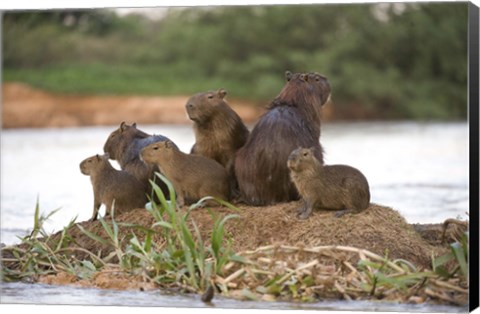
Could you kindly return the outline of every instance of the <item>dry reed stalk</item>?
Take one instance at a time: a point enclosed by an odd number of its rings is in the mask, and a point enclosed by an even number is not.
[[[416,268],[411,265],[404,269],[395,263],[367,250],[352,247],[331,245],[327,246],[305,247],[278,244],[260,247],[254,250],[243,251],[237,254],[246,258],[249,263],[231,262],[224,267],[225,273],[231,272],[227,279],[217,281],[223,284],[237,283],[236,289],[259,287],[266,287],[273,283],[280,288],[281,295],[288,296],[291,284],[297,285],[296,297],[318,295],[324,297],[335,297],[339,292],[345,300],[356,300],[378,298],[395,301],[406,302],[412,298],[424,299],[428,296],[437,300],[462,305],[462,301],[449,296],[445,291],[453,291],[464,295],[468,295],[468,290],[458,286],[459,281],[454,279],[447,282],[433,279],[426,272],[423,280],[407,283],[397,286],[395,280],[402,280],[402,276],[416,275]],[[348,260],[355,255],[361,260],[377,262],[377,267],[365,264],[365,272],[353,264]],[[377,282],[377,271],[392,280],[393,284]],[[302,282],[309,278],[309,286]],[[262,295],[270,295],[267,290]]]

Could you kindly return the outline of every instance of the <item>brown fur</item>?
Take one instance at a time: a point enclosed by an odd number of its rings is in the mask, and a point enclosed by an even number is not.
[[[140,150],[150,144],[155,142],[169,140],[165,137],[160,135],[151,135],[137,129],[136,122],[129,126],[124,122],[122,122],[119,128],[111,133],[104,145],[104,152],[109,154],[111,159],[118,162],[122,170],[124,170],[135,176],[144,186],[145,192],[151,195],[152,189],[149,180],[154,180],[162,190],[165,196],[168,197],[168,188],[164,183],[155,178],[154,173],[156,171],[160,171],[156,165],[149,165],[141,161],[139,156]]]
[[[217,162],[213,160],[202,156],[186,154],[182,152],[170,141],[165,141],[151,144],[141,150],[141,157],[146,163],[158,165],[160,169],[165,176],[172,184],[177,194],[177,203],[180,207],[186,204],[190,204],[197,201],[206,196],[213,196],[224,200],[228,200],[230,191],[228,177],[226,170]]]
[[[125,171],[114,169],[108,160],[110,156],[107,154],[102,156],[96,155],[83,160],[80,164],[80,169],[83,174],[90,176],[93,188],[94,196],[94,206],[92,218],[89,220],[93,221],[97,219],[99,209],[102,203],[106,205],[106,215],[110,215],[113,207],[117,214],[123,213],[136,208],[143,208],[147,200],[143,185],[132,175]]]
[[[330,86],[326,78],[316,73],[297,73],[293,74],[287,71],[286,76],[287,81],[280,93],[270,105],[267,112],[263,115],[253,129],[247,142],[237,153],[235,164],[235,172],[242,198],[248,204],[258,206],[299,199],[299,195],[289,177],[289,173],[286,165],[287,159],[292,150],[298,147],[314,147],[316,157],[323,163],[323,150],[319,143],[320,133],[320,114],[321,108],[330,98]]]
[[[346,165],[335,165],[325,166],[321,164],[315,156],[315,149],[313,148],[299,148],[293,151],[290,155],[287,164],[290,171],[291,178],[302,198],[304,202],[304,206],[299,209],[299,218],[304,219],[309,217],[313,209],[318,208],[333,210],[341,210],[337,213],[337,217],[350,212],[359,212],[367,208],[370,202],[370,195],[368,182],[364,175],[357,169]]]
[[[231,109],[224,99],[227,93],[223,88],[215,92],[210,91],[196,94],[189,99],[186,105],[186,110],[190,119],[194,122],[193,127],[196,141],[191,150],[191,154],[201,155],[215,160],[221,164],[226,168],[230,178],[230,184],[233,189],[236,185],[234,169],[234,162],[236,151],[244,145],[249,135],[249,131],[235,111]]]

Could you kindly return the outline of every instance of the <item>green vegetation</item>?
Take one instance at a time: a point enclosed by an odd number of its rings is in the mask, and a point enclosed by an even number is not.
[[[48,90],[71,93],[126,94],[190,94],[209,89],[226,88],[232,97],[248,99],[264,104],[275,97],[283,86],[285,70],[319,72],[327,76],[332,84],[336,113],[346,118],[467,119],[467,3],[399,3],[392,4],[307,5],[170,8],[162,20],[153,21],[138,15],[119,17],[113,11],[101,10],[79,11],[13,12],[4,14],[3,23],[4,81],[23,81]]]
[[[44,228],[44,224],[52,215],[56,213],[59,209],[53,211],[46,215],[40,214],[39,209],[39,203],[37,199],[34,217],[34,226],[32,232],[28,235],[22,238],[20,246],[2,247],[2,268],[0,276],[0,280],[6,282],[19,281],[36,282],[40,276],[44,275],[55,274],[62,271],[67,273],[76,275],[80,278],[91,278],[92,273],[96,270],[92,263],[87,260],[79,261],[68,253],[74,251],[81,251],[88,254],[93,261],[104,265],[104,262],[94,254],[82,248],[78,247],[72,248],[71,246],[74,242],[68,232],[75,224],[76,218],[72,219],[67,226],[63,228],[59,238],[54,239],[53,235],[47,233]]]

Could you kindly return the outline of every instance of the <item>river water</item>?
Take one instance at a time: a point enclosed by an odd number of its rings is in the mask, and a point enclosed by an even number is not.
[[[469,200],[468,181],[469,174],[468,123],[365,122],[361,123],[323,123],[321,142],[325,150],[325,163],[330,164],[348,164],[361,170],[369,180],[372,202],[392,207],[397,210],[411,223],[439,223],[448,218],[467,218]],[[58,231],[77,215],[77,222],[89,219],[92,213],[93,195],[89,177],[80,174],[79,163],[85,158],[103,151],[103,145],[109,134],[117,126],[77,128],[1,130],[1,242],[8,245],[20,242],[17,237],[27,234],[33,225],[35,205],[38,199],[41,212],[48,213],[54,209],[61,208],[46,224],[47,231]],[[205,306],[199,300],[184,296],[166,297],[157,293],[155,298],[146,292],[107,292],[98,290],[23,284],[18,283],[2,285],[1,303],[31,303],[96,304],[140,305]],[[194,141],[193,132],[190,125],[150,125],[138,127],[147,132],[165,135],[174,141],[182,151],[188,152]],[[391,305],[366,303],[333,302],[336,310],[367,309],[379,310],[376,305],[386,311],[437,311],[433,307],[412,306],[408,309],[398,304]],[[226,300],[219,302],[227,307],[290,308],[299,306],[276,303],[251,303]],[[329,309],[329,303],[320,303],[316,305],[301,305],[310,309]],[[62,294],[63,299],[48,299],[51,293]],[[459,311],[456,307],[441,308],[440,312]]]

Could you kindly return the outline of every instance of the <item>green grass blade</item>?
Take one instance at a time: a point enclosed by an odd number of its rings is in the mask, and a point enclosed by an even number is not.
[[[173,225],[172,224],[165,221],[161,221],[154,223],[152,226],[152,227],[159,226],[169,229],[173,229]]]
[[[461,271],[464,277],[468,278],[468,264],[465,257],[465,253],[461,244],[457,242],[454,243],[450,245],[452,252],[455,257],[455,258],[459,265]]]
[[[78,228],[85,234],[92,239],[104,245],[107,245],[108,243],[108,241],[89,231],[84,228],[80,225],[77,225]]]
[[[167,208],[168,206],[167,201],[162,191],[158,185],[152,180],[149,180],[153,190],[160,201],[161,208]],[[161,212],[160,214],[162,214]]]
[[[99,220],[101,223],[108,236],[109,236],[111,240],[115,242],[115,238],[113,230],[111,228],[103,218],[100,218]]]
[[[144,250],[147,252],[150,252],[152,247],[152,232],[147,232],[147,234],[145,238]]]
[[[39,197],[37,194],[37,199],[35,207],[34,218],[34,224],[33,229],[31,234],[32,236],[37,234],[37,233],[40,228],[40,224],[39,203]]]
[[[240,217],[241,216],[235,214],[231,214],[226,216],[221,220],[216,221],[212,232],[211,245],[216,258],[218,259],[220,254],[220,249],[222,246],[222,244],[224,236],[224,226],[227,221],[231,219],[235,219]]]
[[[176,192],[172,184],[165,176],[158,172],[155,172],[155,175],[161,179],[167,186],[169,192],[170,200],[171,205],[172,203],[173,208],[176,208]]]

